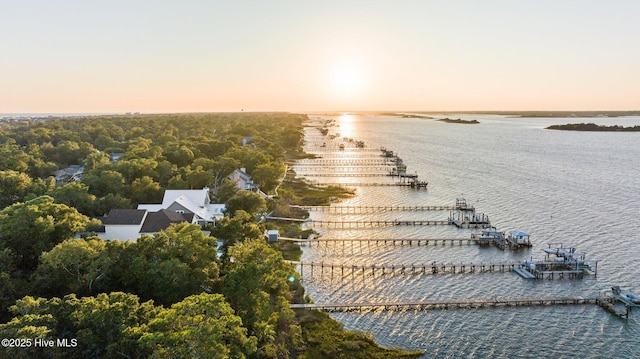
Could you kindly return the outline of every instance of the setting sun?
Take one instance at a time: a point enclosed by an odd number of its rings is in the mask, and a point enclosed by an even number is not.
[[[332,90],[337,95],[343,97],[354,97],[361,94],[365,87],[365,75],[362,67],[352,63],[342,63],[344,64],[337,65],[331,70],[330,79],[331,83],[330,84]]]

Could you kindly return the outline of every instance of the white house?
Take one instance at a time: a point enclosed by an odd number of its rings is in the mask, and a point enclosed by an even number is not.
[[[146,210],[136,209],[112,209],[108,214],[101,219],[104,226],[104,232],[97,233],[99,237],[105,240],[128,240],[135,241],[141,236],[145,234],[151,235],[167,228],[172,224],[177,223],[194,223],[195,216],[191,214],[180,213],[164,209],[156,212],[150,212]]]
[[[139,204],[137,209],[155,212],[162,210],[169,210],[178,213],[189,214],[193,214],[194,218],[193,223],[205,224],[208,223],[213,223],[224,217],[225,204],[215,204],[211,203],[209,192],[209,188],[206,187],[198,190],[165,190],[162,203],[158,204]]]
[[[148,213],[146,210],[130,209],[112,209],[108,214],[101,218],[101,220],[104,226],[104,233],[98,233],[99,237],[105,240],[111,240],[115,239],[126,240],[136,240],[140,235],[140,231]]]
[[[174,223],[196,223],[202,225],[215,222],[224,217],[225,204],[211,204],[209,188],[205,188],[198,190],[166,190],[161,204],[139,204],[137,209],[113,209],[101,219],[104,226],[104,233],[97,233],[100,238],[107,240],[117,239],[124,240],[135,240],[143,234],[151,234],[165,229]]]

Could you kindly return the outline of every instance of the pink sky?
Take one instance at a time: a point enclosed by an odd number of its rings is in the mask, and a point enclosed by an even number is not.
[[[407,110],[640,110],[640,21],[640,1],[394,1],[361,1],[175,2],[170,4],[151,1],[126,2],[42,1],[8,2],[0,13],[0,46],[3,50],[0,67],[0,113],[41,112],[127,112],[262,111]]]

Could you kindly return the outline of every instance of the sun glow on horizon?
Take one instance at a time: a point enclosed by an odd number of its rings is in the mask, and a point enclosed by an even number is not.
[[[333,93],[341,98],[352,98],[361,96],[366,86],[366,76],[365,71],[362,66],[359,66],[353,62],[344,62],[335,65],[331,70],[329,75],[330,87]]]

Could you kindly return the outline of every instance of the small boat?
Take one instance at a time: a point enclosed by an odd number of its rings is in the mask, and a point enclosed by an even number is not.
[[[530,236],[528,233],[516,230],[513,230],[508,232],[508,234],[507,238],[513,245],[520,246],[530,246],[532,245],[530,241]]]
[[[569,258],[573,257],[575,252],[575,248],[564,248],[561,247],[557,248],[545,248],[542,250],[546,253],[550,254],[554,254],[559,257]]]
[[[640,304],[640,296],[630,291],[624,290],[622,289],[618,286],[612,286],[612,291],[614,294],[635,304]]]

